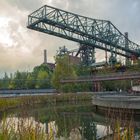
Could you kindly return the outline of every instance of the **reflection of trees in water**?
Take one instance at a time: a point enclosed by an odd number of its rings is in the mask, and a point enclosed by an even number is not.
[[[19,116],[24,117],[30,116],[34,116],[36,121],[44,123],[48,123],[52,121],[54,121],[58,128],[57,135],[58,137],[62,136],[67,138],[72,134],[76,133],[81,135],[82,136],[84,140],[95,140],[97,137],[97,130],[96,126],[94,122],[97,119],[96,121],[107,126],[107,122],[109,127],[113,131],[112,140],[114,137],[118,138],[116,137],[122,138],[122,136],[130,138],[134,138],[133,134],[134,135],[138,137],[140,134],[138,133],[140,129],[138,129],[139,127],[135,122],[133,116],[133,110],[121,109],[116,110],[118,109],[112,110],[114,109],[109,109],[108,112],[106,110],[106,119],[102,113],[98,115],[97,114],[97,111],[95,115],[94,114],[94,118],[92,115],[87,115],[86,112],[92,112],[93,108],[94,107],[89,106],[85,106],[88,104],[73,105],[66,103],[68,104],[62,104],[54,106],[54,105],[50,103],[51,104],[40,105],[37,109],[37,107],[32,108],[34,109],[22,109],[21,108],[22,112]],[[109,135],[111,134],[107,132],[108,136]],[[96,114],[98,116],[95,118]],[[1,114],[0,117],[1,119]]]
[[[81,123],[82,129],[81,127],[81,132],[83,135],[85,139],[90,140],[96,140],[97,135],[97,131],[96,126],[92,118],[90,117],[82,117],[81,119]]]
[[[88,116],[83,115],[85,111],[86,112],[91,112],[92,108],[91,106],[83,105],[83,103],[80,107],[80,105],[76,106],[72,105],[61,105],[57,106],[57,107],[51,104],[50,105],[46,105],[46,107],[44,107],[42,106],[37,109],[38,108],[34,108],[34,110],[29,111],[31,116],[35,116],[35,119],[39,121],[40,122],[47,123],[53,121],[55,121],[58,128],[57,136],[60,137],[60,136],[69,137],[72,133],[70,132],[76,133],[78,130],[82,137],[83,137],[88,140],[94,140],[96,137],[96,127],[92,118],[89,114]]]
[[[57,133],[59,138],[61,136],[69,137],[71,130],[75,128],[79,128],[80,124],[80,121],[79,116],[75,115],[77,116],[73,115],[75,116],[69,115],[71,116],[64,114],[59,114],[59,117],[56,118],[56,123],[58,126],[58,133]]]
[[[90,113],[89,107],[83,109],[83,107],[76,107],[78,108],[72,107],[64,107],[60,109],[53,108],[50,110],[46,111],[45,116],[44,118],[48,118],[46,122],[54,120],[56,121],[56,125],[58,126],[58,131],[57,133],[58,137],[62,136],[67,138],[70,136],[71,132],[77,133],[77,129],[79,131],[82,136],[82,138],[89,140],[93,140],[97,138],[97,129],[93,119],[91,115],[85,116],[87,115],[81,113],[85,113],[87,109]],[[139,130],[135,128],[139,128],[137,127],[134,121],[133,114],[134,116],[133,110],[121,109],[110,109],[105,113],[106,115],[106,120],[103,114],[103,117],[105,121],[101,120],[100,119],[101,123],[105,124],[105,122],[107,122],[106,125],[107,127],[111,128],[112,132],[114,133],[110,133],[111,131],[109,131],[109,133],[106,131],[105,137],[106,139],[107,135],[113,139],[116,138],[116,139],[121,138],[119,139],[125,138],[126,140],[126,137],[130,139],[136,138],[135,137],[135,136],[139,137],[139,133],[138,135]],[[43,113],[40,113],[40,116],[43,116],[44,110]],[[49,118],[48,116],[49,113]]]
[[[94,122],[92,118],[93,117],[80,115],[75,113],[76,114],[71,113],[73,114],[67,113],[69,114],[64,114],[59,117],[56,123],[57,123],[58,127],[58,136],[64,136],[69,137],[71,132],[75,130],[76,129],[78,129],[82,137],[83,138],[88,140],[92,140],[96,139],[97,132],[95,123]]]

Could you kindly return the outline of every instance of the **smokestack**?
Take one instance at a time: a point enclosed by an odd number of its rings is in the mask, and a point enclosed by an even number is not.
[[[44,64],[47,64],[47,50],[44,50]]]

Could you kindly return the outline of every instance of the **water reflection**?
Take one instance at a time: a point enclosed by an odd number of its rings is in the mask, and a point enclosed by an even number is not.
[[[139,118],[138,116],[135,120],[133,113],[122,110],[116,111],[118,112],[107,110],[109,111],[101,112],[96,112],[91,104],[87,103],[72,104],[70,103],[65,104],[63,103],[64,104],[52,105],[53,104],[36,106],[35,107],[26,109],[24,107],[24,112],[22,111],[14,111],[14,117],[8,117],[12,114],[11,113],[7,115],[6,119],[2,119],[0,126],[1,129],[5,121],[9,125],[8,127],[14,128],[16,132],[19,128],[20,125],[22,129],[31,126],[35,129],[39,128],[39,132],[43,133],[43,138],[42,136],[41,140],[45,139],[56,140],[99,140],[103,139],[110,140],[116,139],[117,140],[121,139],[128,140],[126,139],[135,140],[140,139],[139,134]]]

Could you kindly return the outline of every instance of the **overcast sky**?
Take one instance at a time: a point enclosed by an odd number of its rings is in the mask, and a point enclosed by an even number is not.
[[[89,17],[109,20],[123,33],[128,30],[129,34],[130,40],[140,44],[140,0],[0,0],[0,73],[9,72],[13,72],[17,70],[27,71],[32,70],[33,66],[40,65],[43,61],[43,50],[47,48],[48,56],[48,62],[54,62],[54,56],[59,47],[64,46],[64,45],[69,48],[72,49],[77,47],[77,43],[76,43],[56,37],[30,30],[26,28],[27,18],[28,14],[29,14],[42,6],[46,4],[66,10]],[[101,52],[97,52],[97,57],[103,59],[101,56]]]

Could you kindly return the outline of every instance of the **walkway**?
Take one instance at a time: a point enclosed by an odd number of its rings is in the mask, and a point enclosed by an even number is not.
[[[115,73],[107,75],[100,75],[86,76],[78,77],[74,79],[69,78],[65,79],[63,79],[59,82],[64,83],[73,83],[88,82],[95,82],[106,81],[119,80],[123,80],[132,79],[130,80],[135,79],[140,79],[140,73],[138,72],[136,73]]]

